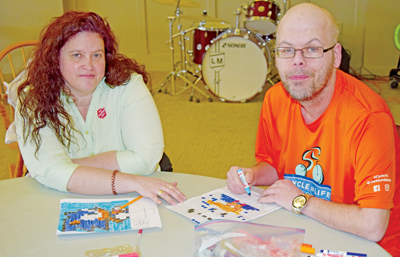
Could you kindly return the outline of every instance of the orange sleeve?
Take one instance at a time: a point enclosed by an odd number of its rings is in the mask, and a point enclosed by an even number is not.
[[[390,116],[383,112],[371,113],[360,126],[360,131],[355,131],[353,139],[354,151],[350,156],[354,156],[354,166],[356,171],[354,175],[355,185],[355,201],[359,207],[389,209],[393,208],[393,199],[395,187],[396,163],[396,155],[394,139],[393,123]]]

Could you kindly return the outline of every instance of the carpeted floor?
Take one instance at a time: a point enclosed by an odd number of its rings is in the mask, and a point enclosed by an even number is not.
[[[388,83],[388,79],[381,79],[379,80],[364,80],[362,81],[366,84],[382,97],[386,102],[391,111],[397,126],[400,126],[400,87],[398,87],[394,89],[391,88]]]
[[[257,126],[264,93],[269,88],[269,84],[263,88],[263,91],[251,100],[245,103],[226,103],[220,101],[206,90],[200,81],[198,86],[212,98],[214,102],[209,102],[205,97],[197,93],[200,99],[199,103],[189,101],[191,90],[186,90],[180,94],[172,96],[163,92],[155,92],[158,88],[159,83],[166,77],[167,72],[152,72],[153,95],[162,120],[165,142],[165,150],[173,164],[174,172],[195,174],[222,178],[226,178],[226,173],[232,165],[249,166],[255,164],[254,151]],[[397,124],[400,125],[400,88],[391,89],[386,81],[364,81],[386,100],[395,118]],[[8,173],[8,164],[15,162],[17,150],[0,143],[0,180],[9,178]],[[2,119],[0,117],[0,139],[4,139],[4,128]],[[180,90],[185,85],[177,80],[176,91]],[[165,88],[171,93],[171,86],[168,82]]]
[[[255,164],[254,150],[256,132],[264,93],[271,84],[267,84],[262,93],[245,103],[225,103],[208,93],[214,101],[210,103],[205,97],[198,93],[200,101],[199,103],[189,101],[191,90],[186,90],[182,94],[173,96],[162,93],[154,92],[154,98],[162,119],[165,141],[165,151],[171,158],[175,172],[188,173],[222,178],[226,178],[226,173],[232,165],[250,166]],[[163,73],[154,73],[154,89],[164,77]],[[177,92],[181,87],[182,83],[178,80]],[[207,93],[200,81],[201,89]],[[170,84],[166,90],[171,91]]]

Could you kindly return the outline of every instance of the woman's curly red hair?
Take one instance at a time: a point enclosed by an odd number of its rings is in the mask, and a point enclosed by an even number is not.
[[[105,82],[110,86],[119,86],[127,83],[132,73],[137,73],[142,75],[145,83],[149,83],[150,78],[149,74],[145,71],[144,65],[139,64],[134,60],[126,57],[118,52],[118,45],[114,34],[107,21],[95,13],[91,12],[68,12],[61,16],[54,18],[41,32],[37,47],[35,48],[32,60],[28,66],[28,76],[26,81],[18,88],[18,92],[20,104],[19,112],[23,118],[23,136],[25,144],[30,135],[36,146],[36,155],[40,147],[41,141],[39,130],[47,126],[53,130],[58,139],[68,149],[73,138],[72,133],[74,129],[73,123],[71,118],[64,108],[63,103],[60,98],[62,92],[70,96],[70,92],[66,85],[59,69],[60,50],[70,38],[81,32],[89,32],[98,33],[104,39],[106,68],[105,69]]]

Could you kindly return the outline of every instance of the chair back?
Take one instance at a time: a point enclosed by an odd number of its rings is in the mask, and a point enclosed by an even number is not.
[[[33,47],[37,44],[37,40],[29,40],[12,44],[0,52],[0,81],[0,115],[2,116],[5,129],[7,131],[11,125],[14,119],[14,108],[11,102],[11,100],[15,101],[16,97],[17,88],[10,88],[17,77],[27,66],[28,60],[31,54]],[[26,168],[23,163],[23,160],[18,147],[17,143],[12,143],[7,146],[12,149],[18,149],[17,159],[16,163],[9,164],[9,174],[10,178],[21,177],[26,173]],[[8,90],[5,85],[5,84],[9,85]],[[11,98],[10,91],[13,96]]]
[[[29,41],[24,41],[12,44],[4,49],[0,52],[0,80],[1,78],[0,91],[1,95],[0,98],[3,99],[7,98],[6,89],[4,85],[4,81],[5,82],[11,83],[17,76],[21,71],[27,67],[27,61],[29,57],[31,49],[37,44],[37,40],[27,40]]]

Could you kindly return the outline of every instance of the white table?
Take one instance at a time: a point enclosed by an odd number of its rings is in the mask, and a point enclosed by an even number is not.
[[[13,256],[56,256],[61,257],[84,256],[84,251],[127,244],[134,246],[137,238],[137,231],[56,236],[56,232],[59,215],[59,209],[60,199],[69,198],[97,198],[108,199],[137,197],[137,193],[123,194],[115,196],[90,196],[60,192],[47,188],[31,178],[19,178],[0,181],[0,256],[4,257]],[[303,215],[297,215],[285,209],[281,209],[251,222],[286,227],[304,228],[306,232],[304,242],[312,245],[318,250],[325,249],[366,253],[370,257],[380,257],[391,256],[377,244],[354,235],[334,230]],[[157,228],[145,229],[140,243],[140,247],[143,257],[169,256],[174,257],[192,257],[195,251],[194,242],[194,224],[188,219],[166,208],[167,204],[165,201],[159,208],[163,229]],[[181,191],[189,198],[203,194],[212,190],[226,186],[225,180],[188,174],[164,172],[156,172],[150,176],[161,178],[169,182],[177,181]]]

